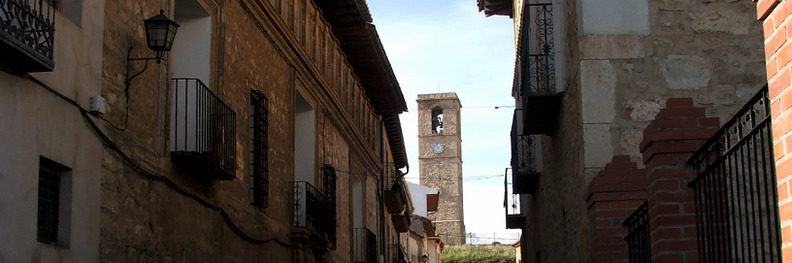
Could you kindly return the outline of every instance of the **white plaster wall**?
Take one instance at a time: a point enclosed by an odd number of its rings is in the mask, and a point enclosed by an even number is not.
[[[632,34],[645,35],[649,34],[650,29],[649,22],[649,15],[648,0],[578,0],[579,16],[583,34]]]
[[[556,91],[560,92],[565,90],[567,77],[567,68],[566,64],[568,51],[565,44],[567,43],[566,34],[567,22],[564,18],[567,10],[565,10],[563,2],[569,0],[553,0],[553,17],[554,53],[555,69]]]
[[[439,190],[432,188],[428,187],[418,184],[407,182],[408,189],[410,193],[414,207],[413,215],[414,214],[426,217],[428,216],[427,207],[427,194],[437,194]]]
[[[0,262],[99,262],[100,201],[101,169],[103,148],[98,138],[83,119],[77,108],[32,81],[0,71],[0,226]],[[104,23],[104,1],[80,1],[82,12],[70,13],[76,16],[69,19],[60,14],[56,14],[55,46],[54,55],[55,67],[52,72],[29,74],[34,78],[64,96],[77,102],[81,108],[87,108],[89,95],[101,93],[102,51]],[[62,222],[68,222],[70,233],[67,237],[68,242],[54,246],[37,242],[38,169],[40,155],[71,168],[71,189],[63,189],[71,193],[71,202],[66,202],[71,211],[70,218],[61,218]]]
[[[582,106],[582,119],[584,124],[597,123],[609,123],[613,121],[615,116],[615,110],[614,105],[615,101],[616,77],[616,72],[612,63],[608,60],[584,60],[580,62],[582,88],[581,86]]]
[[[306,181],[314,185],[314,165],[315,133],[315,112],[305,100],[298,94],[295,108],[295,149],[294,153],[295,177],[295,181]]]
[[[211,16],[204,17],[190,18],[176,18],[176,22],[180,25],[175,38],[171,52],[172,60],[172,72],[174,78],[199,78],[205,85],[210,86],[210,61],[211,39]]]
[[[352,228],[361,228],[363,225],[363,186],[361,182],[355,175],[350,175],[351,187],[351,203],[352,223]]]

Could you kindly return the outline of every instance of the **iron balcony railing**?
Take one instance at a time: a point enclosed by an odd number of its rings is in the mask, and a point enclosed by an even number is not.
[[[234,178],[236,169],[235,114],[231,108],[225,104],[206,86],[199,79],[186,79],[178,78],[173,81],[170,145],[172,159],[186,168],[209,178],[226,180]]]
[[[515,177],[525,176],[538,173],[537,152],[534,135],[512,135],[512,163],[511,163],[513,171]]]
[[[766,85],[696,153],[690,158],[689,163],[697,169],[698,175],[689,185],[695,189],[697,221],[699,237],[700,262],[781,262],[781,248],[778,215],[778,206],[773,150],[773,137],[771,131],[770,104]]]
[[[553,52],[554,47],[553,26],[553,10],[551,2],[541,4],[526,4],[524,8],[523,19],[521,27],[521,35],[520,52],[519,57],[522,70],[521,75],[521,93],[524,101],[528,96],[539,95],[552,95],[556,93],[555,80],[555,62]]]
[[[624,226],[628,227],[629,231],[628,235],[625,238],[628,244],[628,257],[630,263],[642,263],[651,262],[649,229],[648,218],[648,205],[645,201],[638,209],[623,222]]]
[[[376,263],[377,261],[376,235],[370,230],[366,228],[354,228],[354,262],[359,263]]]
[[[511,166],[513,175],[512,178],[512,194],[531,194],[537,183],[538,178],[540,174],[538,156],[538,149],[536,141],[536,136],[532,135],[521,135],[516,129],[516,121],[513,125],[511,139]]]
[[[556,81],[554,47],[553,5],[549,3],[528,4],[524,3],[520,26],[515,82],[516,96],[520,116],[524,124],[520,134],[526,135],[535,134],[552,135],[555,129],[562,103],[562,95],[556,91]]]
[[[54,66],[53,58],[54,42],[54,35],[55,5],[58,3],[54,0],[0,0],[0,45],[5,46],[15,46],[15,48],[42,65],[38,66],[32,66],[30,71],[51,71]],[[7,59],[11,57],[11,54],[7,52],[3,49]],[[15,63],[22,63],[19,60]]]
[[[330,232],[336,227],[332,225],[326,217],[330,214],[333,209],[329,201],[322,192],[317,189],[310,183],[303,181],[292,181],[293,193],[293,226],[297,228],[306,229],[316,236],[330,243],[329,236]]]
[[[525,217],[522,212],[522,209],[520,205],[520,195],[514,193],[513,188],[513,179],[514,173],[509,173],[510,168],[506,168],[504,176],[504,201],[503,206],[505,210],[506,214],[506,229],[521,229],[525,222]]]

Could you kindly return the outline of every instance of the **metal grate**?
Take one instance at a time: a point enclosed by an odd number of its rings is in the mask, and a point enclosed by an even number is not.
[[[774,163],[769,100],[766,85],[688,161],[698,170],[698,175],[689,185],[695,189],[700,262],[781,262],[781,248],[778,217],[776,178]]]
[[[269,107],[267,97],[260,92],[254,90],[251,95],[250,133],[250,154],[251,158],[250,165],[250,192],[251,204],[260,207],[268,207],[269,188],[268,151],[269,147],[268,142],[268,113]]]
[[[635,212],[626,219],[623,223],[629,230],[629,234],[624,238],[628,243],[628,255],[630,263],[638,263],[651,262],[649,229],[648,218],[648,205],[645,201]]]
[[[328,238],[331,243],[331,249],[336,249],[337,245],[337,223],[336,200],[336,177],[337,179],[336,170],[331,166],[326,164],[321,167],[324,195],[327,200],[327,210],[325,215],[326,219],[324,221],[327,225],[326,227]]]
[[[38,197],[38,208],[37,241],[53,245],[57,243],[57,238],[59,217],[58,208],[59,210],[60,181],[59,170],[57,166],[51,162],[42,159],[40,165],[39,174]]]

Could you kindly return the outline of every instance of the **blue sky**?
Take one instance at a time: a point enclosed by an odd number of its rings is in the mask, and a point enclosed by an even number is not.
[[[502,244],[516,241],[519,232],[505,229],[504,211],[502,207],[504,167],[509,166],[509,133],[513,108],[494,108],[501,105],[513,106],[513,99],[510,94],[514,61],[514,52],[512,22],[508,17],[486,17],[477,10],[476,0],[368,0],[374,22],[401,87],[410,111],[401,115],[411,172],[406,178],[417,183],[418,167],[416,99],[418,94],[445,92],[456,92],[462,102],[462,135],[465,219],[467,231],[477,234],[481,243],[493,242],[493,234]]]

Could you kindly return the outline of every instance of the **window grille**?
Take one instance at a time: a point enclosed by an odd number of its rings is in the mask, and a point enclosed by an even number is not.
[[[326,164],[321,167],[322,175],[324,195],[327,199],[328,203],[327,212],[328,217],[325,222],[328,225],[326,226],[328,238],[331,243],[332,249],[336,249],[337,245],[336,238],[337,240],[337,229],[336,194],[336,179],[337,177],[335,168],[330,165]]]
[[[60,180],[60,165],[48,160],[41,159],[39,173],[38,198],[38,212],[37,235],[37,241],[53,245],[57,243],[58,235],[59,212]]]
[[[268,188],[269,183],[268,168],[268,98],[259,91],[253,91],[251,95],[250,134],[250,154],[251,158],[250,165],[250,192],[251,204],[260,207],[268,207],[268,197],[269,193]]]

